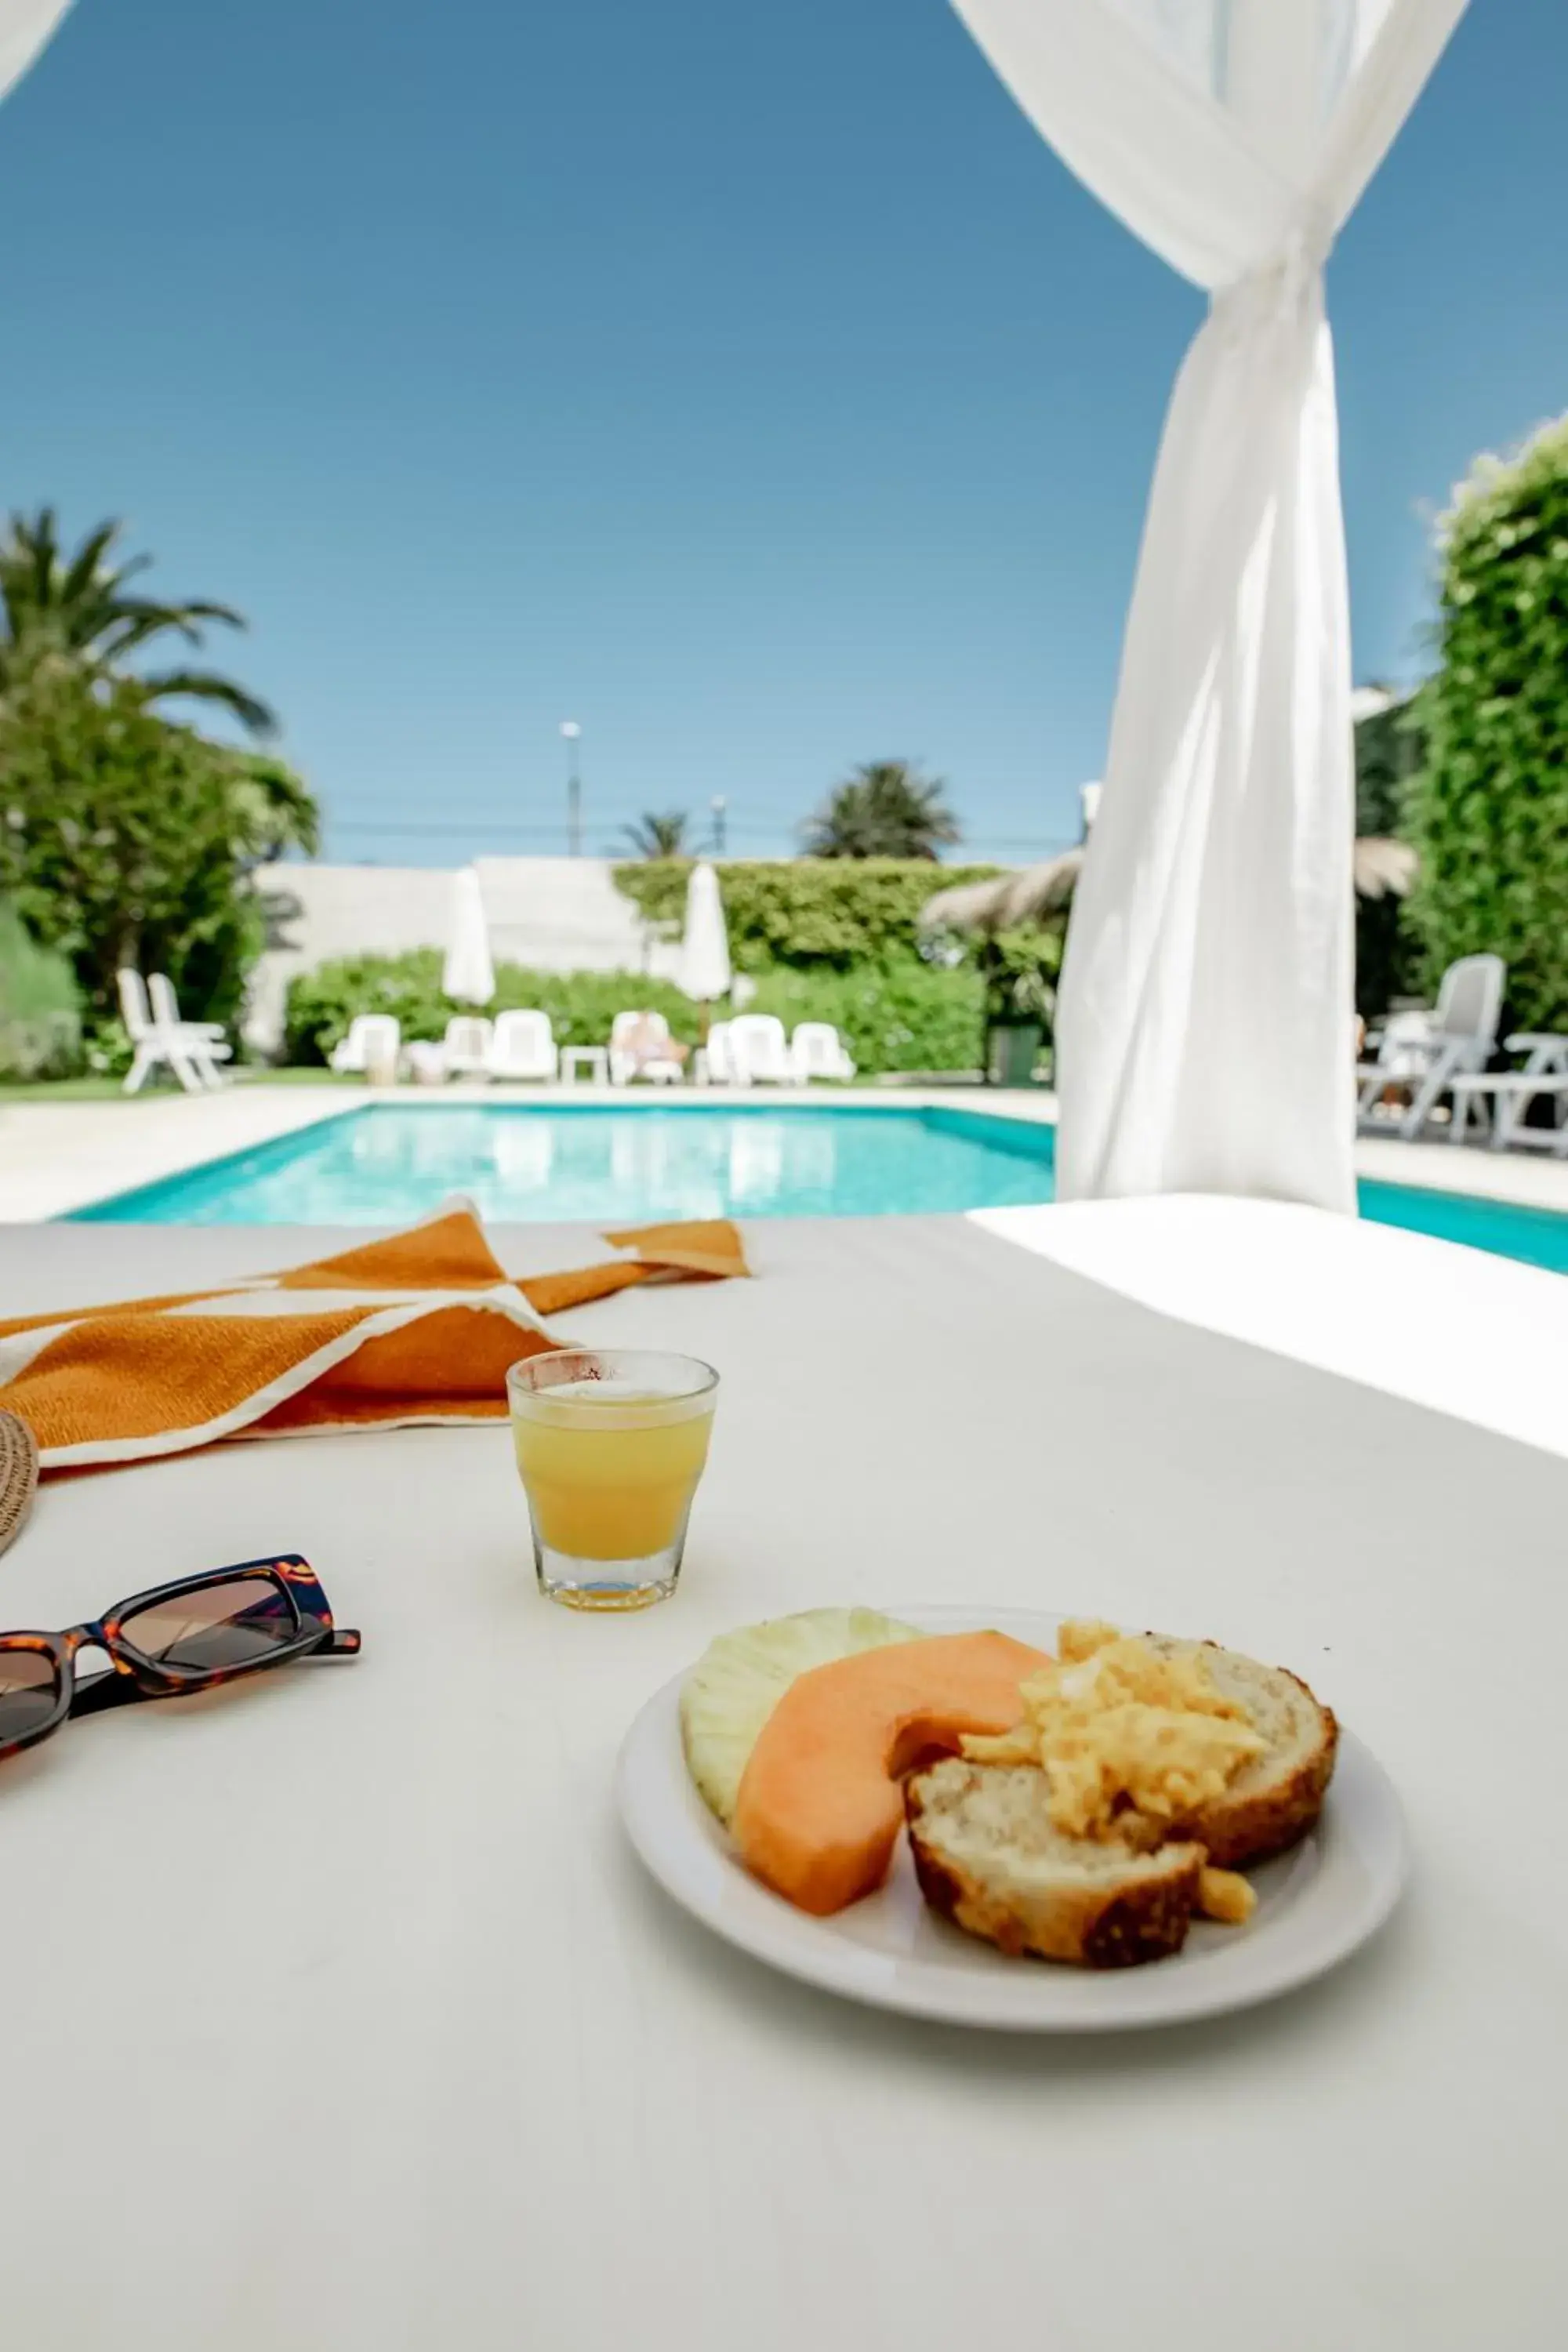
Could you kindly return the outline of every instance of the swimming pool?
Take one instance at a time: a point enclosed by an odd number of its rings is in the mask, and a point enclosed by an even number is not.
[[[770,1102],[724,1108],[580,1105],[379,1106],[335,1116],[272,1142],[74,1212],[79,1222],[394,1225],[428,1213],[455,1192],[468,1195],[488,1221],[580,1221],[609,1225],[707,1216],[839,1215],[943,1212],[1047,1202],[1054,1196],[1054,1131],[1049,1125],[953,1108],[862,1108]],[[1421,1188],[1363,1182],[1361,1207],[1367,1216],[1568,1273],[1568,1215]]]

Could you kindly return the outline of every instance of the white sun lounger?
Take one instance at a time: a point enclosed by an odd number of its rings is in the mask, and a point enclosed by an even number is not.
[[[489,1076],[493,1033],[491,1021],[485,1016],[459,1015],[449,1019],[442,1044],[445,1071],[447,1077]]]
[[[489,1057],[489,1075],[493,1078],[518,1081],[554,1081],[559,1072],[559,1054],[549,1016],[540,1009],[523,1009],[504,1011],[496,1017]]]
[[[730,1023],[728,1045],[734,1083],[744,1086],[755,1084],[799,1085],[805,1080],[792,1055],[782,1021],[773,1014],[747,1014],[739,1015]]]
[[[830,1024],[807,1022],[797,1024],[791,1036],[791,1052],[799,1078],[804,1084],[815,1078],[848,1082],[856,1076],[856,1066],[837,1028]]]
[[[698,1085],[728,1086],[735,1081],[730,1049],[730,1022],[717,1021],[710,1024],[706,1041],[696,1057],[695,1073]]]
[[[613,1020],[608,1048],[610,1078],[613,1085],[625,1086],[639,1075],[659,1084],[678,1081],[682,1074],[682,1065],[672,1054],[666,1058],[658,1053],[658,1042],[671,1042],[667,1017],[658,1012],[632,1009],[618,1013]],[[655,1051],[633,1052],[630,1042],[645,1025]]]
[[[401,1048],[400,1021],[389,1014],[373,1013],[354,1016],[346,1034],[329,1055],[330,1067],[339,1075],[368,1075],[384,1069],[395,1073]]]

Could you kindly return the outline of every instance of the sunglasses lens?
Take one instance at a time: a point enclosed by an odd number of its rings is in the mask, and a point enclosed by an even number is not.
[[[52,1658],[35,1651],[0,1649],[0,1744],[26,1737],[47,1721],[56,1706],[58,1694],[57,1670]]]
[[[222,1584],[164,1598],[121,1622],[124,1637],[145,1656],[158,1663],[186,1668],[217,1670],[250,1664],[285,1646],[296,1637],[300,1623],[287,1596],[268,1580],[238,1577]]]

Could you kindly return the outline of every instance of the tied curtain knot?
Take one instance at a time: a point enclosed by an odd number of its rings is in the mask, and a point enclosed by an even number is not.
[[[1320,202],[1312,198],[1302,205],[1284,241],[1263,261],[1233,284],[1216,290],[1212,300],[1213,314],[1238,334],[1265,325],[1295,321],[1309,309],[1321,309],[1322,274],[1335,238],[1335,226],[1331,212]]]

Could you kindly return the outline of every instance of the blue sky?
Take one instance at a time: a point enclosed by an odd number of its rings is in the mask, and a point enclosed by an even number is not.
[[[331,855],[418,864],[563,846],[562,718],[582,721],[591,849],[640,810],[730,801],[731,850],[771,852],[854,761],[904,753],[944,774],[974,850],[1019,858],[1073,836],[1078,783],[1100,772],[1125,601],[1162,410],[1201,300],[1079,190],[1014,108],[942,0],[796,0],[782,10],[715,0],[83,0],[0,116],[0,506],[56,502],[72,531],[115,512],[159,559],[158,583],[237,603],[254,630],[220,654],[283,711],[288,746],[326,803]],[[1360,676],[1415,676],[1429,604],[1429,518],[1478,447],[1504,445],[1568,402],[1568,329],[1560,226],[1568,211],[1568,12],[1559,0],[1478,0],[1331,265]]]

